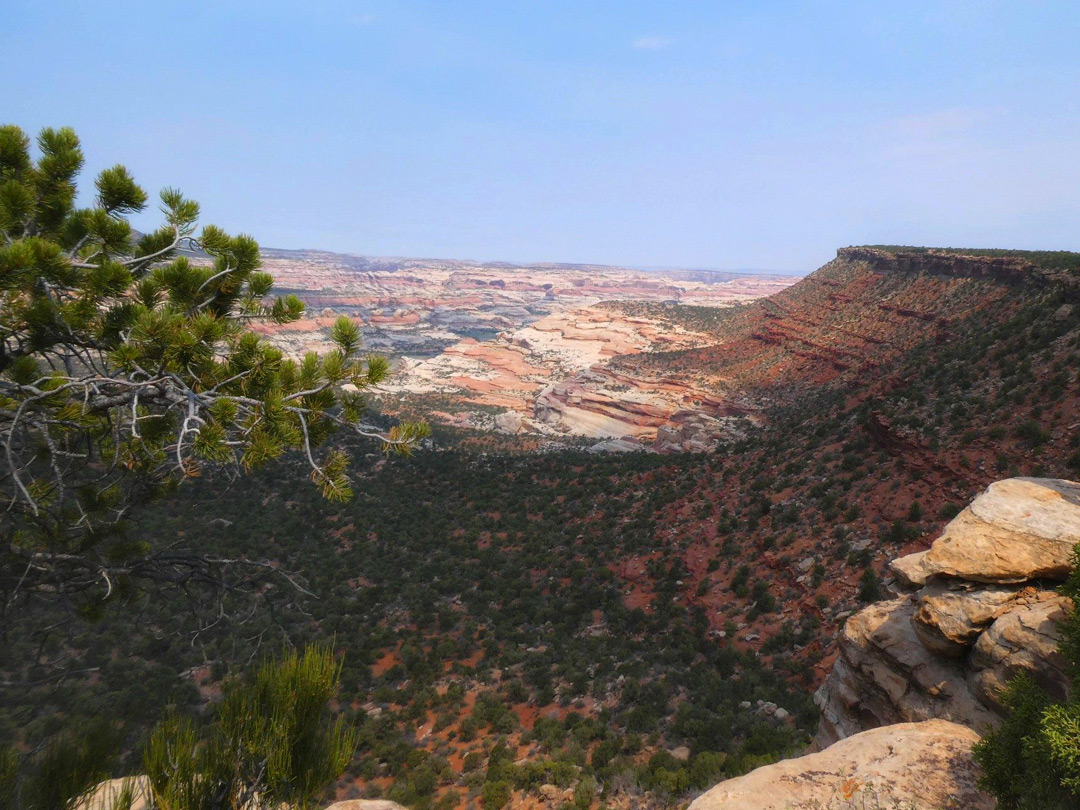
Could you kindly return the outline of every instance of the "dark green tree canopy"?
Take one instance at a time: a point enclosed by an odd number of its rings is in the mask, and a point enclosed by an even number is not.
[[[426,433],[426,425],[406,422],[384,433],[364,423],[365,391],[388,376],[386,359],[361,354],[359,327],[343,317],[332,328],[333,352],[293,360],[247,327],[253,321],[289,322],[303,316],[303,303],[293,295],[270,299],[273,277],[261,271],[258,244],[248,235],[231,236],[211,224],[197,232],[198,205],[170,187],[160,193],[161,227],[137,238],[126,217],[147,207],[148,196],[120,164],[99,173],[92,207],[77,209],[75,180],[84,162],[78,138],[70,128],[42,130],[36,142],[40,156],[33,160],[29,139],[17,126],[0,126],[0,610],[2,619],[28,593],[74,596],[84,608],[121,594],[143,579],[186,584],[215,581],[212,561],[169,550],[150,550],[124,530],[132,505],[209,468],[246,470],[294,450],[305,456],[313,480],[330,500],[350,498],[346,455],[335,449],[319,456],[318,448],[339,428],[380,440],[386,449],[408,452]]]

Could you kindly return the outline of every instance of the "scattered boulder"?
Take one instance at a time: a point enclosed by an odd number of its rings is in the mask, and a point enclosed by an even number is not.
[[[559,800],[562,792],[560,788],[553,784],[547,783],[539,786],[539,794],[544,801],[555,801]]]
[[[866,731],[843,740],[823,751],[761,767],[748,774],[716,785],[692,803],[689,810],[806,810],[837,807],[903,807],[912,810],[938,810],[945,807],[961,807],[967,810],[993,810],[996,802],[977,788],[978,771],[970,752],[979,736],[969,728],[942,720],[931,720],[919,723],[907,723]]]
[[[517,434],[522,430],[523,424],[522,417],[517,412],[507,410],[498,414],[494,418],[494,422],[495,428],[498,432],[508,434]]]
[[[328,806],[325,810],[407,810],[403,806],[388,800],[364,800],[351,800],[339,801]]]

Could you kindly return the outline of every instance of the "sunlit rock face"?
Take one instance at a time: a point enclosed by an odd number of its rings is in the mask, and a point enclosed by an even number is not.
[[[993,810],[996,801],[977,789],[978,770],[970,752],[980,736],[968,727],[941,720],[928,721],[894,725],[866,731],[842,740],[823,751],[761,767],[744,776],[720,783],[691,803],[690,810],[817,810],[835,807],[901,807],[913,810],[938,810],[945,807],[960,807],[970,810]]]
[[[851,617],[840,632],[838,660],[815,698],[823,714],[815,744],[821,747],[864,730],[893,723],[939,718],[955,721],[983,733],[1001,721],[1000,692],[1012,677],[1024,670],[1053,693],[1063,695],[1068,682],[1065,665],[1057,651],[1060,635],[1058,625],[1070,603],[1046,584],[1067,575],[1071,550],[1080,539],[1080,484],[1056,479],[1015,478],[994,482],[946,527],[927,551],[895,560],[891,567],[906,591],[895,599],[874,604]]]

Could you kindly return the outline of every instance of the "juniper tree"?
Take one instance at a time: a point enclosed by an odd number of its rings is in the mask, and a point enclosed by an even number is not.
[[[1068,694],[1064,700],[1055,699],[1029,673],[1021,673],[1008,684],[1000,698],[1007,715],[1000,728],[989,733],[975,748],[975,758],[985,771],[979,785],[992,794],[1002,810],[1071,810],[1080,806],[1080,543],[1073,550],[1071,574],[1059,591],[1072,600],[1060,625],[1061,634],[1060,653],[1067,666],[1070,679]]]
[[[149,780],[152,805],[158,810],[254,810],[287,806],[296,810],[309,810],[326,786],[343,773],[356,747],[357,734],[340,719],[332,719],[329,706],[340,682],[340,665],[328,647],[310,647],[303,652],[290,652],[282,661],[265,663],[250,683],[234,682],[227,686],[209,735],[200,735],[189,720],[175,716],[166,719],[154,731],[144,753],[143,768]]]
[[[295,295],[271,298],[272,276],[260,270],[259,245],[248,235],[231,236],[213,224],[198,229],[199,206],[172,187],[160,192],[161,227],[140,236],[126,218],[147,208],[148,195],[120,164],[99,173],[91,206],[76,208],[76,178],[84,161],[79,142],[72,129],[43,129],[36,140],[40,156],[33,160],[28,138],[17,126],[0,126],[0,536],[0,628],[29,594],[66,599],[90,614],[149,583],[220,586],[232,562],[173,548],[151,548],[129,530],[128,520],[134,505],[211,469],[242,473],[291,451],[300,452],[324,497],[342,501],[352,495],[342,450],[318,450],[338,428],[380,441],[387,450],[407,452],[427,433],[423,423],[403,423],[383,432],[364,422],[365,391],[387,378],[387,360],[361,353],[359,327],[348,318],[340,318],[331,329],[334,350],[293,360],[248,328],[253,321],[288,322],[302,317],[304,305]]]

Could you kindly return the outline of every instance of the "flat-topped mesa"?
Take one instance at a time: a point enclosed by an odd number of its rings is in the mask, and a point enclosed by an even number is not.
[[[1000,691],[1019,672],[1026,671],[1051,692],[1063,696],[1068,685],[1067,669],[1057,649],[1060,638],[1059,624],[1071,602],[1046,584],[1068,577],[1073,549],[1080,540],[1080,484],[1056,479],[1015,478],[994,482],[952,521],[928,550],[894,560],[890,567],[905,592],[890,601],[876,603],[851,617],[840,632],[838,660],[814,699],[823,713],[815,744],[822,747],[871,727],[937,718],[954,721],[983,733],[1001,723]]]
[[[924,273],[963,278],[988,279],[1010,284],[1061,285],[1071,291],[1080,291],[1080,253],[1062,252],[948,249],[892,246],[853,246],[837,249],[837,259],[866,262],[874,271],[883,274],[893,272]]]

